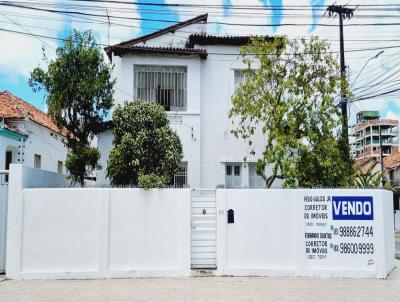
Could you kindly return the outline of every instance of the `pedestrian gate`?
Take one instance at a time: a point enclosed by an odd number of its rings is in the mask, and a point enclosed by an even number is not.
[[[216,203],[215,190],[192,190],[191,209],[191,269],[216,269]]]
[[[8,201],[7,203],[8,195],[8,171],[0,170],[0,273],[5,273],[6,251],[6,244],[7,224],[7,207]]]

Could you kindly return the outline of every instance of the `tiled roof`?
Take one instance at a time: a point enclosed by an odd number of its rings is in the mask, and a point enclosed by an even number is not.
[[[119,55],[127,53],[159,53],[166,54],[189,55],[194,54],[199,55],[203,59],[207,58],[207,51],[203,49],[195,49],[193,45],[224,45],[241,46],[249,43],[251,40],[251,36],[223,36],[200,34],[191,34],[187,40],[184,48],[165,47],[143,46],[138,46],[137,44],[160,36],[169,33],[173,33],[177,30],[188,25],[194,24],[202,22],[207,23],[208,14],[203,14],[190,19],[165,28],[150,34],[119,43],[105,48],[106,52],[110,58],[112,53]],[[268,36],[258,36],[267,40],[272,40],[275,38]]]
[[[213,35],[197,34],[193,34],[189,36],[188,48],[189,47],[193,47],[195,44],[200,45],[223,45],[240,46],[248,44],[252,41],[250,36],[221,36]],[[267,40],[272,40],[275,38],[268,36],[260,36],[260,38],[263,38]]]
[[[395,153],[388,156],[384,157],[384,167],[387,169],[391,169],[396,168],[400,166],[400,153]]]
[[[154,47],[144,46],[131,45],[127,46],[117,46],[113,48],[113,52],[118,55],[125,53],[148,53],[167,54],[190,55],[198,55],[203,59],[207,58],[207,51],[203,49],[186,48],[164,47]]]
[[[64,136],[68,135],[66,129],[60,129],[50,117],[44,112],[40,110],[32,105],[17,97],[8,91],[0,92],[0,119],[13,119],[20,120],[28,118],[36,123],[49,129],[52,131]]]
[[[377,161],[372,159],[373,158],[367,158],[369,159],[364,159],[356,160],[353,166],[355,168],[358,166],[361,172],[361,175],[367,175],[370,170],[378,163]]]
[[[139,42],[144,42],[148,40],[162,35],[167,33],[174,32],[179,29],[188,25],[197,23],[202,22],[207,22],[208,14],[203,14],[193,18],[177,23],[173,25],[157,31],[143,36],[126,41],[110,46],[105,48],[106,53],[109,55],[113,52],[117,55],[121,53],[121,49],[129,50]]]

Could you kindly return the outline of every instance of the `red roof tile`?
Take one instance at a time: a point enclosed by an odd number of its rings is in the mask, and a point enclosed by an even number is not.
[[[384,167],[387,169],[391,169],[396,168],[400,166],[400,153],[395,153],[388,156],[384,157]]]
[[[374,160],[371,158],[367,158],[369,159],[362,159],[356,160],[353,166],[355,168],[359,167],[358,168],[360,169],[361,175],[368,175],[370,170],[372,170],[379,161]]]
[[[52,119],[44,112],[40,110],[32,105],[17,97],[8,91],[0,92],[0,118],[9,119],[14,119],[18,120],[28,118],[36,123],[41,125],[51,130],[52,131],[65,136],[67,135],[67,129],[60,129]]]

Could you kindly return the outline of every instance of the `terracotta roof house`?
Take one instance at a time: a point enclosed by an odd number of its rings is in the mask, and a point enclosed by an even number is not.
[[[0,170],[8,170],[10,163],[21,163],[30,167],[43,169],[61,173],[65,172],[64,165],[67,153],[67,149],[64,144],[64,138],[67,133],[65,129],[60,129],[47,114],[29,103],[14,95],[8,91],[4,91],[0,93]]]

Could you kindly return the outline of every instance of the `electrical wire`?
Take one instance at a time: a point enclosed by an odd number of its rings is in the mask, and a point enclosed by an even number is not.
[[[231,26],[262,27],[289,26],[309,26],[332,27],[338,27],[338,24],[316,23],[270,23],[266,24],[258,23],[260,24],[250,23],[236,23],[228,22],[210,21],[205,22],[208,24]],[[24,5],[12,3],[8,3],[3,1],[4,2],[0,2],[0,6],[13,7],[37,11],[60,14],[65,15],[74,15],[89,16],[107,18],[107,15],[103,14],[97,14],[84,12],[80,11],[62,10],[43,8]],[[109,19],[120,19],[124,20],[145,21],[155,22],[170,23],[174,24],[177,22],[174,20],[159,19],[147,18],[142,18],[121,16],[109,15]],[[390,22],[392,23],[384,22],[377,22],[373,23],[360,23],[344,24],[343,27],[364,26],[399,26],[400,22]]]

